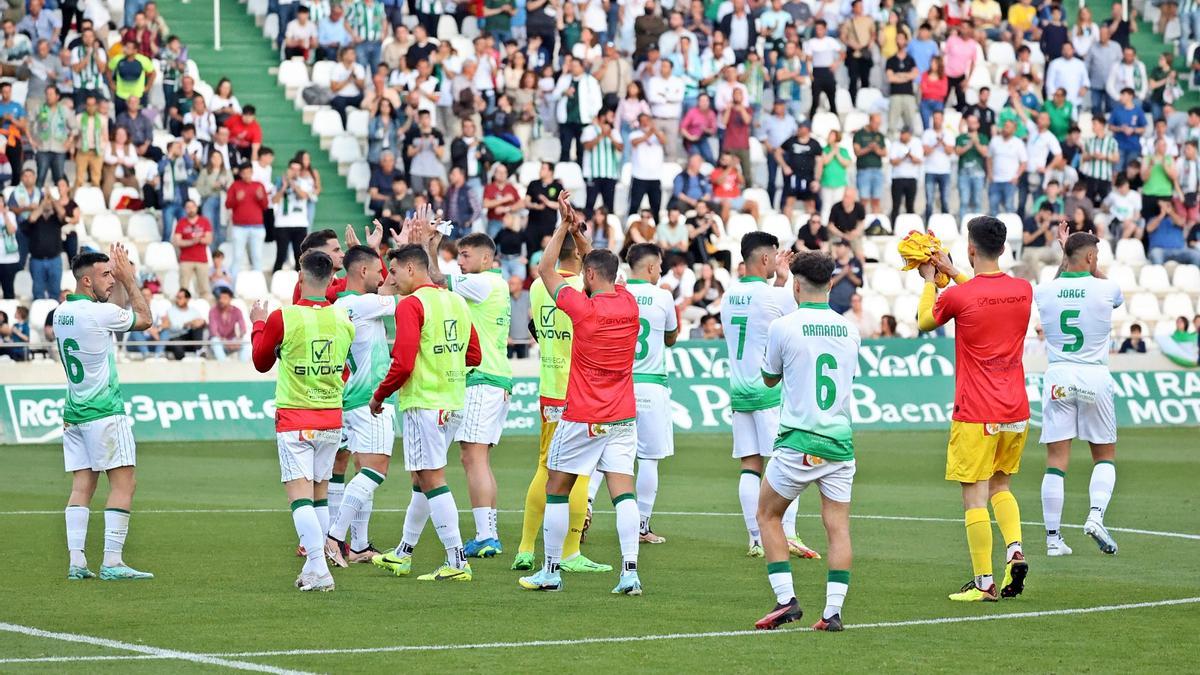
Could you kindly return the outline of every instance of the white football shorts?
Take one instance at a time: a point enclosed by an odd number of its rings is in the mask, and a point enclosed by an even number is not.
[[[443,469],[447,464],[447,454],[456,430],[461,421],[461,411],[449,411],[415,408],[402,411],[403,432],[403,444],[405,467],[406,471],[417,471]]]
[[[1098,444],[1115,443],[1117,439],[1114,394],[1115,384],[1106,366],[1057,363],[1049,366],[1043,378],[1042,427],[1040,442],[1044,444],[1078,438],[1085,441]]]
[[[670,391],[667,386],[648,382],[635,382],[634,387],[637,411],[636,421],[637,437],[637,458],[660,460],[674,455],[673,428],[671,409]]]
[[[477,384],[467,387],[464,408],[462,412],[462,420],[452,440],[459,442],[476,443],[494,446],[499,442],[508,413],[510,394],[505,389],[487,384]]]
[[[79,424],[68,424],[64,426],[63,441],[65,471],[70,472],[82,470],[101,472],[120,467],[136,465],[136,446],[131,427],[132,421],[125,415],[113,415]]]
[[[637,438],[637,428],[634,420],[612,423],[586,423],[563,420],[558,423],[550,445],[547,462],[547,469],[588,477],[594,470],[617,473],[633,476],[636,456]]]
[[[765,471],[765,478],[776,493],[790,501],[795,500],[809,485],[816,483],[822,495],[833,501],[847,504],[851,499],[852,485],[857,465],[854,460],[839,462],[781,448],[769,462]]]
[[[342,429],[329,429],[327,430],[305,430],[281,432],[276,432],[281,474],[281,482],[303,479],[319,483],[330,479],[342,435]]]
[[[364,454],[379,454],[391,456],[395,437],[394,428],[394,407],[385,404],[380,415],[372,415],[369,406],[362,406],[343,412],[343,431],[344,441],[342,446],[353,453]]]
[[[733,446],[733,458],[739,459],[756,455],[771,457],[774,453],[774,444],[779,430],[780,406],[751,412],[733,411],[732,416]]]

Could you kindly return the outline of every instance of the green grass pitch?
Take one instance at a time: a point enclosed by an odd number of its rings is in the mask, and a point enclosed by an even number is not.
[[[729,436],[680,436],[675,457],[663,463],[655,530],[669,539],[665,545],[642,547],[640,568],[647,593],[639,598],[609,595],[617,574],[568,576],[562,594],[537,594],[521,590],[509,565],[517,547],[524,495],[537,451],[533,439],[507,439],[494,451],[505,553],[497,559],[472,562],[477,579],[469,584],[433,585],[414,578],[436,566],[443,553],[430,526],[423,535],[412,578],[398,580],[367,564],[336,571],[337,591],[303,595],[290,586],[301,564],[293,554],[296,541],[271,442],[146,444],[140,448],[138,489],[126,554],[129,563],[158,575],[152,582],[68,582],[62,509],[69,489],[59,446],[3,447],[8,472],[0,485],[0,568],[0,623],[187,652],[183,659],[13,632],[0,625],[0,673],[82,672],[103,673],[209,672],[234,667],[338,673],[446,670],[508,672],[618,671],[811,672],[921,671],[958,672],[1194,672],[1200,613],[1200,541],[1196,429],[1126,430],[1120,439],[1116,492],[1106,520],[1110,526],[1158,533],[1115,532],[1121,553],[1104,557],[1076,526],[1064,532],[1074,556],[1045,558],[1039,494],[1045,450],[1031,441],[1014,489],[1022,510],[1031,573],[1024,596],[995,604],[962,606],[945,599],[970,576],[958,487],[942,480],[946,433],[860,433],[853,511],[854,568],[842,635],[797,630],[815,620],[824,604],[825,561],[793,561],[797,593],[806,612],[804,623],[767,634],[746,631],[773,603],[762,560],[745,559],[746,537],[736,498],[737,465],[729,456]],[[401,470],[377,491],[371,534],[380,549],[396,544],[410,487]],[[1080,526],[1086,513],[1090,462],[1085,446],[1077,444],[1068,478],[1064,522]],[[584,551],[598,561],[620,561],[610,507],[602,500]],[[807,544],[825,550],[815,493],[802,496],[799,529]],[[102,551],[102,493],[93,505],[88,555],[95,570]],[[470,508],[455,450],[449,473],[459,509]],[[465,536],[474,534],[469,510],[459,520]],[[1003,553],[996,531],[997,572]],[[322,653],[278,654],[294,649]]]

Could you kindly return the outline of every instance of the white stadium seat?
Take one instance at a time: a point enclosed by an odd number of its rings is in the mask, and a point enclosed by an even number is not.
[[[331,159],[340,164],[351,164],[364,158],[357,139],[353,135],[344,134],[334,138],[329,150]]]
[[[900,320],[908,322],[915,322],[917,317],[920,296],[911,293],[907,293],[897,297],[894,302],[892,314]]]
[[[86,218],[96,215],[107,210],[103,193],[100,188],[92,186],[81,186],[75,192],[74,199],[80,210],[81,215]]]
[[[131,199],[141,199],[141,195],[137,189],[122,185],[115,185],[112,190],[109,196],[108,205],[109,210],[117,211],[117,206],[123,198],[128,197]]]
[[[857,97],[856,109],[864,113],[879,112],[881,105],[885,100],[881,90],[874,88],[868,87],[859,89]]]
[[[289,305],[293,296],[294,289],[298,279],[298,273],[294,270],[280,270],[272,275],[269,293]]]
[[[341,135],[344,131],[340,115],[336,111],[331,108],[323,108],[317,112],[311,125],[313,135],[324,138],[329,137],[335,137]]]
[[[331,83],[331,76],[333,71],[336,66],[336,62],[327,60],[315,62],[312,69],[311,79],[312,83],[318,86],[325,87],[329,87]]]
[[[290,100],[296,96],[302,89],[310,84],[308,68],[303,59],[298,57],[281,62],[278,69],[277,83],[285,88],[285,97]]]
[[[29,319],[29,325],[40,335],[45,324],[46,318],[59,304],[56,299],[39,299],[33,301],[30,306]]]
[[[748,188],[743,191],[743,196],[746,201],[753,201],[758,205],[760,214],[764,215],[772,211],[770,202],[770,198],[765,189],[759,188]]]
[[[152,242],[146,247],[145,260],[145,267],[156,272],[165,272],[179,268],[175,248],[171,243],[165,242]]]
[[[369,164],[364,160],[351,164],[347,179],[347,183],[349,187],[355,190],[367,190],[369,187],[371,172]]]
[[[895,222],[895,233],[900,236],[904,236],[911,231],[925,232],[925,224],[923,219],[920,215],[911,213],[899,215]]]
[[[871,277],[871,288],[875,291],[890,298],[895,297],[904,292],[904,286],[901,276],[901,272],[894,267],[887,265],[877,265]]]
[[[1146,321],[1158,320],[1161,316],[1158,300],[1152,293],[1140,292],[1133,295],[1128,302],[1130,315],[1136,319]]]
[[[735,213],[731,215],[729,222],[726,227],[727,236],[735,243],[739,242],[744,235],[750,232],[758,231],[758,225],[754,218],[747,214],[739,213]]]
[[[269,294],[266,280],[262,272],[250,270],[242,270],[236,276],[235,281],[235,285],[237,296],[250,301],[259,300],[265,298]]]
[[[673,162],[665,162],[661,165],[660,174],[660,184],[663,190],[671,191],[673,190],[675,178],[683,171],[683,167],[677,163]]]
[[[1172,286],[1169,279],[1165,268],[1161,265],[1145,265],[1140,271],[1138,281],[1139,286],[1144,290],[1161,296],[1166,294],[1172,290]]]
[[[891,314],[891,305],[888,299],[876,293],[863,293],[863,308],[867,313],[877,317],[881,317],[886,314]]]
[[[1128,296],[1138,291],[1139,287],[1135,276],[1132,269],[1123,265],[1115,264],[1107,271],[1108,278],[1116,283],[1124,295]]]
[[[1162,312],[1163,316],[1170,318],[1182,316],[1191,317],[1195,315],[1195,306],[1190,297],[1187,293],[1179,292],[1169,293],[1164,299],[1162,306]]]
[[[1130,239],[1122,239],[1118,241],[1115,253],[1115,260],[1123,264],[1133,266],[1140,266],[1146,263],[1145,249],[1141,241]]]
[[[1100,239],[1097,246],[1098,252],[1098,265],[1102,270],[1106,270],[1111,266],[1114,261],[1114,254],[1110,242],[1106,239]]]
[[[1173,277],[1173,283],[1176,289],[1194,294],[1200,292],[1200,268],[1195,265],[1187,265],[1181,264],[1176,267]]]
[[[109,244],[123,240],[124,234],[120,221],[116,215],[106,211],[101,211],[96,214],[89,227],[91,236],[101,247],[106,249]]]
[[[76,280],[69,266],[64,266],[62,274],[60,278],[60,289],[69,292],[73,292],[76,287]]]
[[[780,249],[785,249],[790,248],[796,239],[796,232],[786,215],[777,213],[766,216],[762,221],[761,227],[763,231],[771,234],[777,237],[780,243]]]
[[[957,221],[953,215],[949,214],[933,214],[927,224],[927,231],[940,239],[943,244],[950,245],[959,239],[960,235]]]
[[[147,212],[136,212],[129,219],[127,230],[127,236],[135,242],[143,244],[153,242],[160,242],[162,238],[162,231],[157,217]]]
[[[349,109],[347,113],[346,131],[359,139],[366,139],[368,135],[370,118],[370,112],[360,109]]]

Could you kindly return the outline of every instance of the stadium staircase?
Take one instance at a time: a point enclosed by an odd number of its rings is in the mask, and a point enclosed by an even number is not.
[[[264,133],[264,144],[275,151],[275,176],[281,175],[289,159],[299,150],[309,150],[314,167],[321,173],[322,191],[317,207],[314,229],[330,227],[340,231],[348,221],[360,229],[367,222],[353,192],[305,123],[301,114],[285,96],[284,88],[275,82],[281,56],[247,12],[245,6],[235,0],[221,0],[222,50],[212,49],[212,3],[196,0],[185,4],[175,0],[163,9],[173,31],[181,36],[189,47],[189,54],[213,87],[222,76],[229,79],[241,103],[254,105]]]

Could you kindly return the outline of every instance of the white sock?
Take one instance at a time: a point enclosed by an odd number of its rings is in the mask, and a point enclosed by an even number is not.
[[[452,494],[446,485],[431,491],[433,496],[426,495],[429,504],[430,516],[443,547],[447,553],[447,564],[460,569],[466,564],[462,549],[462,541],[459,528],[457,508]]]
[[[738,494],[745,523],[749,536],[751,545],[762,543],[757,517],[757,511],[761,477],[755,472],[748,470],[743,470],[739,477]]]
[[[593,503],[602,483],[604,478],[604,474],[598,470],[594,470],[590,478],[589,485],[589,505]]]
[[[1090,510],[1089,517],[1103,522],[1103,518],[1114,489],[1116,478],[1115,466],[1112,462],[1102,461],[1095,464],[1089,485],[1090,503]]]
[[[839,614],[844,603],[848,590],[848,583],[831,581],[827,581],[827,603],[823,613],[822,618],[829,618],[836,614]]]
[[[371,495],[360,507],[351,525],[350,533],[351,535],[351,551],[365,551],[371,544],[369,534],[369,523],[373,508],[373,491]]]
[[[1041,497],[1044,523],[1048,542],[1055,541],[1060,537],[1061,523],[1061,517],[1064,501],[1064,485],[1065,477],[1059,473],[1052,473],[1058,469],[1048,469],[1044,475],[1041,486]]]
[[[789,563],[787,571],[775,572],[768,573],[768,580],[779,604],[784,604],[789,602],[795,597],[792,574]]]
[[[330,517],[330,522],[336,521],[340,510],[344,495],[346,484],[344,475],[335,475],[330,480],[328,484],[327,499]]]
[[[562,556],[565,540],[569,530],[570,512],[567,496],[547,495],[547,502],[544,516],[543,529],[543,541],[545,553],[545,568],[547,572],[553,573],[557,572]]]
[[[615,498],[613,503],[616,514],[616,525],[623,562],[622,572],[636,571],[639,545],[638,527],[639,521],[638,509],[634,495],[626,493]]]
[[[329,535],[340,541],[345,541],[347,532],[352,524],[356,522],[360,511],[372,498],[374,491],[383,482],[385,477],[381,474],[369,468],[364,468],[345,487],[337,517],[333,522],[328,531]]]
[[[638,511],[640,516],[639,531],[644,534],[649,531],[649,522],[652,515],[658,489],[658,460],[650,459],[638,459],[637,464],[636,490]]]
[[[71,566],[86,567],[87,563],[85,552],[86,539],[90,510],[87,506],[69,505],[65,509],[66,534]]]
[[[321,525],[311,499],[298,499],[291,503],[294,526],[300,539],[301,545],[305,547],[307,560],[303,568],[303,573],[327,574],[328,570],[324,554],[325,532]]]
[[[498,510],[493,507],[488,509],[488,531],[491,537],[498,540],[499,539],[498,526]]]
[[[490,538],[488,533],[491,508],[487,507],[472,507],[472,514],[475,522],[476,532],[476,539],[481,541]]]
[[[418,486],[414,485],[410,503],[405,513],[402,540],[394,552],[398,555],[409,555],[419,542],[420,537],[430,515],[430,509],[428,500]]]
[[[798,508],[798,498],[791,502],[782,515],[782,525],[786,538],[790,539],[794,539],[798,538],[796,527],[796,523]]]
[[[106,508],[104,513],[105,525],[105,540],[103,566],[117,566],[123,563],[122,554],[125,541],[128,531],[130,512],[120,509]]]
[[[330,527],[330,511],[326,500],[314,500],[314,511],[323,534],[328,534]],[[322,541],[322,549],[324,545],[324,541]]]

